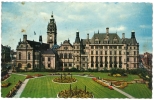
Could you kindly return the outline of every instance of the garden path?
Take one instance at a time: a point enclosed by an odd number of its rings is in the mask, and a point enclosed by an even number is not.
[[[127,93],[113,86],[112,87],[113,89],[126,96],[131,99],[132,99],[136,98]]]
[[[113,86],[112,87],[113,89],[122,94],[126,96],[131,99],[132,99],[136,98],[127,93]],[[110,86],[109,82],[108,84],[107,82],[106,84]]]
[[[13,98],[19,98],[25,87],[29,80],[30,79],[25,79],[25,81],[24,81],[19,89],[16,94]]]

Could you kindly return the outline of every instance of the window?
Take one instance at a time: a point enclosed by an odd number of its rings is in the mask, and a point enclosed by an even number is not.
[[[122,49],[122,46],[119,46],[119,49]]]
[[[30,60],[30,51],[28,54],[28,60]]]
[[[136,68],[136,64],[134,64],[134,68]]]
[[[91,49],[94,49],[94,46],[91,46]]]
[[[116,62],[117,57],[115,56],[114,58],[114,62]]]
[[[129,61],[129,58],[127,58],[127,61]]]
[[[121,62],[121,58],[123,57],[119,57],[119,62]]]
[[[107,62],[107,56],[105,56],[105,62]]]
[[[95,62],[93,60],[93,56],[91,56],[91,62]]]
[[[134,48],[135,50],[135,47]]]
[[[61,52],[60,57],[61,58],[63,58],[63,54]]]
[[[85,61],[85,58],[82,58],[83,61]]]
[[[100,58],[100,62],[102,62],[102,57],[103,59],[102,55]]]
[[[96,62],[98,62],[98,56],[96,56]]]
[[[115,56],[116,55],[116,51],[114,51]]]
[[[72,63],[69,63],[69,67],[73,66],[72,65]]]
[[[31,64],[29,62],[27,65],[27,68],[31,68]]]
[[[96,51],[96,55],[98,55],[98,51]]]
[[[110,55],[110,62],[112,62],[112,57]]]
[[[110,55],[112,55],[112,51],[110,51]]]
[[[77,49],[79,49],[79,46],[77,46]]]
[[[48,64],[48,69],[50,66],[50,64]]]
[[[79,61],[79,57],[77,55],[77,61]]]
[[[72,59],[72,55],[73,54],[69,53],[69,59]]]
[[[65,52],[64,57],[64,59],[67,59],[67,54]]]
[[[117,49],[117,46],[114,46],[114,49]]]
[[[136,51],[134,51],[134,55],[136,55]]]
[[[127,55],[129,55],[129,52],[127,52]]]
[[[134,58],[134,62],[136,62],[136,58]]]
[[[106,49],[108,49],[106,45],[105,48]]]
[[[107,51],[105,51],[105,55],[107,55]]]
[[[50,61],[50,57],[49,56],[48,61]]]
[[[100,55],[102,55],[102,51],[100,51]]]
[[[98,46],[95,46],[95,49],[98,49]]]
[[[100,67],[103,67],[103,65],[104,64],[100,63]]]
[[[21,60],[21,53],[19,51],[19,60]]]
[[[103,46],[100,46],[100,49],[103,49]]]
[[[92,56],[93,55],[93,51],[91,51]]]
[[[92,67],[94,67],[92,63],[91,66]]]
[[[119,55],[121,55],[121,51],[119,51]]]
[[[109,49],[112,49],[112,46],[109,46]]]
[[[82,64],[83,67],[85,67],[85,64]]]

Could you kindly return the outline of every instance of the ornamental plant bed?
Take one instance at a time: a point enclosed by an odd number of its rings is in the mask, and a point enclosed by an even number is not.
[[[26,79],[33,78],[35,78],[33,76],[29,75],[28,76],[27,74]]]
[[[7,87],[11,85],[11,83],[5,83],[1,84],[1,87]]]
[[[40,77],[45,75],[40,74],[36,74],[33,76]]]
[[[8,74],[4,76],[1,78],[1,81],[3,81],[10,77],[10,75]]]
[[[67,76],[66,74],[62,75],[61,73],[60,77],[58,77],[52,80],[55,82],[62,83],[70,83],[78,81],[77,80],[71,76],[73,75],[71,74]]]
[[[88,92],[86,89],[86,85],[84,90],[80,89],[77,89],[77,85],[73,90],[70,83],[70,89],[68,90],[64,90],[59,92],[58,95],[59,98],[93,98],[93,96],[92,92]]]

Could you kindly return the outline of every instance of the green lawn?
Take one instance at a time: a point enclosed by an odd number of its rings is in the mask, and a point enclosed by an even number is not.
[[[57,97],[57,93],[65,89],[69,89],[69,84],[63,84],[53,83],[52,81],[55,77],[59,77],[57,76],[45,76],[47,77],[42,77],[34,79],[30,79],[23,92],[20,97],[42,98],[44,97],[49,98],[55,98]],[[125,96],[114,90],[109,90],[109,89],[102,86],[95,82],[90,78],[83,77],[77,76],[72,76],[76,78],[77,78],[77,82],[72,84],[72,88],[75,88],[73,87],[78,86],[78,88],[84,89],[85,84],[87,87],[87,91],[91,92],[93,93],[95,98],[126,98]],[[122,89],[122,90],[136,98],[152,98],[152,91],[148,89],[148,87],[144,84],[138,84],[134,83],[136,84],[129,84],[126,88]],[[135,79],[139,79],[139,76],[137,75],[129,75],[126,77],[114,77],[108,76],[108,73],[94,72],[71,72],[73,75],[82,74],[82,73],[87,74],[91,74],[95,76],[96,77],[106,78],[110,79],[119,80],[131,81]],[[18,81],[21,80],[23,81],[25,78],[25,76],[12,74],[10,78],[2,83],[9,82],[12,84],[9,87],[5,88],[1,88],[1,97],[5,97],[9,91],[13,88]],[[52,72],[24,72],[22,73],[19,74],[31,75],[40,74],[46,75],[50,75],[48,74]],[[64,72],[67,73],[69,72]],[[15,76],[15,81],[14,79]],[[61,73],[60,71],[59,73]]]
[[[87,75],[90,74],[94,75],[96,77],[106,78],[111,79],[118,80],[131,81],[135,79],[140,79],[138,75],[129,75],[126,77],[118,77],[108,76],[108,73],[96,72],[55,72],[58,73],[72,73],[74,75],[82,74],[83,73]],[[21,72],[18,74],[32,75],[38,74],[49,75],[51,73],[55,73],[53,72]]]
[[[48,77],[44,77],[35,79],[30,79],[26,87],[23,92],[22,91],[21,97],[25,97],[38,98],[43,98],[41,97],[50,98],[55,98],[57,97],[57,93],[61,91],[62,90],[69,89],[70,84],[63,84],[53,83],[52,81],[54,77],[58,77],[56,76],[46,76]],[[85,78],[77,76],[74,77],[77,78],[77,82],[72,84],[72,88],[76,88],[74,87],[76,86],[81,89],[85,89],[84,88],[85,85],[87,87],[87,91],[91,92],[93,93],[95,98],[126,98],[125,96],[114,90],[109,90],[109,89],[102,86],[95,82],[90,78]]]
[[[149,90],[145,84],[140,84],[134,83],[136,84],[129,84],[128,87],[127,87],[123,89],[122,90],[131,95],[135,97],[136,98],[152,98],[152,91],[150,89]]]
[[[6,96],[9,92],[15,85],[15,83],[16,85],[19,80],[23,81],[25,78],[25,76],[18,75],[14,74],[13,74],[5,81],[4,81],[0,83],[5,83],[10,82],[11,84],[11,85],[5,88],[1,88],[1,97],[6,97]]]

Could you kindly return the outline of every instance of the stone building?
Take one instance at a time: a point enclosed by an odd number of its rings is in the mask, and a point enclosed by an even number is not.
[[[26,66],[30,69],[40,68],[51,69],[63,70],[66,68],[70,68],[68,69],[75,68],[81,70],[94,69],[99,70],[115,68],[130,69],[138,68],[139,64],[138,58],[139,54],[139,44],[136,40],[135,36],[135,32],[133,30],[130,34],[132,38],[125,38],[125,33],[122,33],[122,38],[119,37],[117,33],[110,33],[108,27],[106,28],[106,32],[102,33],[94,33],[93,37],[90,40],[89,35],[90,34],[87,34],[87,38],[81,40],[79,35],[80,35],[78,31],[76,32],[76,36],[73,44],[72,45],[69,39],[64,41],[61,45],[57,45],[57,28],[55,20],[52,13],[50,21],[47,26],[47,43],[42,43],[42,36],[40,36],[39,42],[38,42],[27,40],[27,35],[23,35],[23,40],[21,43],[21,39],[17,47],[17,66],[21,68],[25,68],[23,67]]]

